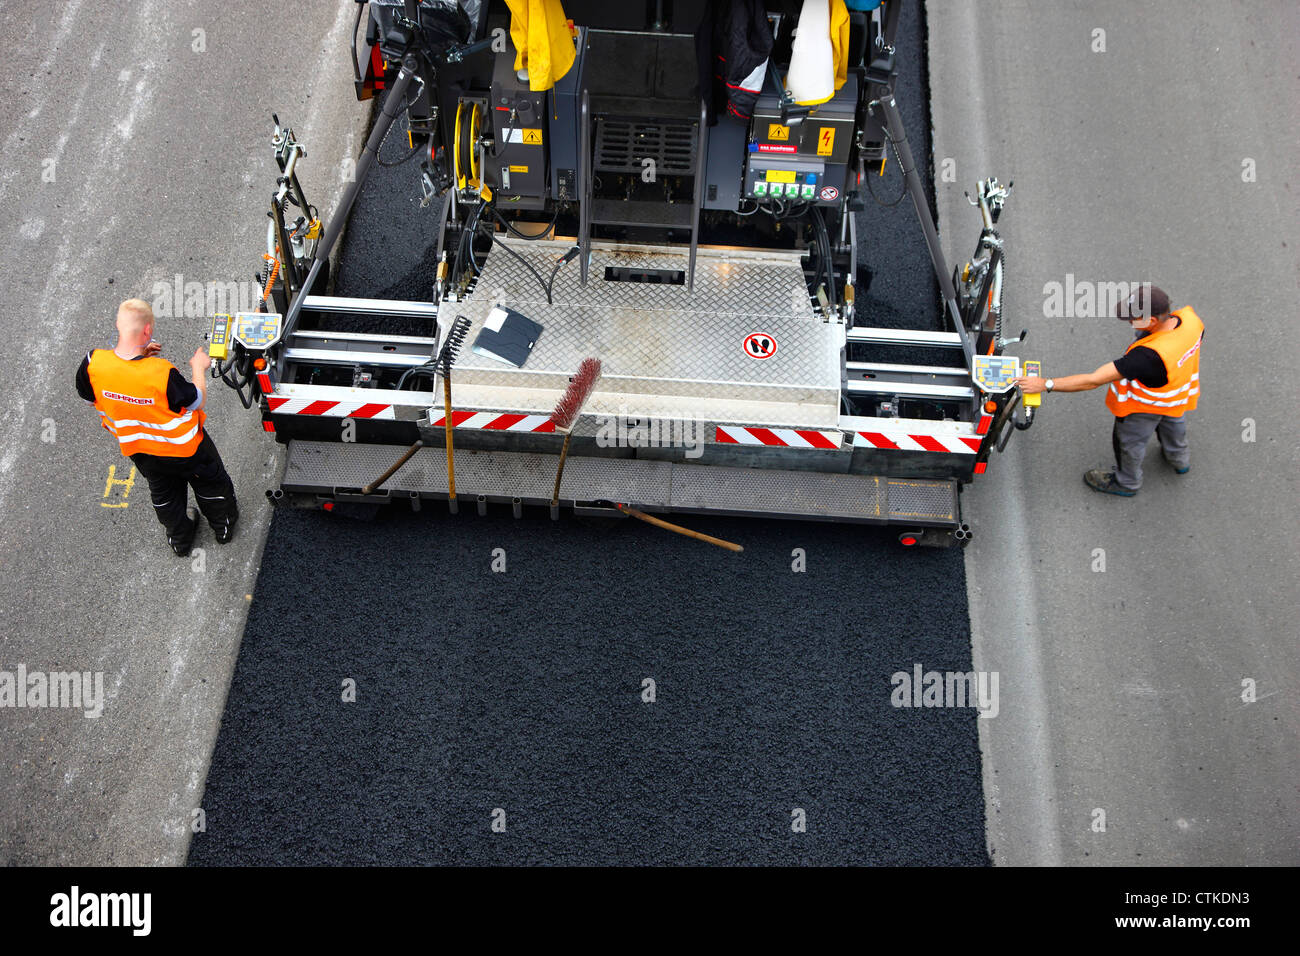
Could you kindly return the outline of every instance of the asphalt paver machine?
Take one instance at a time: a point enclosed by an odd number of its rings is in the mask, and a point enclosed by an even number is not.
[[[276,502],[317,507],[439,500],[574,510],[580,514],[618,514],[620,503],[658,514],[719,514],[896,525],[905,544],[962,545],[970,538],[958,497],[1011,434],[1034,420],[1010,382],[1020,370],[1002,330],[1003,243],[995,227],[1009,190],[993,178],[978,183],[972,201],[983,218],[974,256],[950,272],[895,97],[898,0],[842,15],[834,54],[842,75],[828,101],[800,104],[787,87],[800,21],[811,4],[756,0],[738,48],[717,20],[737,13],[725,0],[618,3],[572,0],[539,6],[554,16],[524,31],[501,0],[373,0],[358,7],[352,54],[357,96],[382,103],[343,199],[326,225],[304,196],[295,171],[304,149],[276,118],[273,144],[281,174],[270,206],[259,311],[215,318],[212,348],[221,374],[287,450]],[[328,294],[329,257],[384,142],[393,162],[413,162],[434,253],[425,300],[346,299]],[[899,164],[937,279],[941,331],[875,327],[857,322],[859,218],[883,163]],[[551,410],[587,358],[599,359],[601,375],[570,428],[558,428]],[[767,52],[762,64],[737,84],[726,58]],[[438,360],[459,317],[456,364]],[[560,76],[538,76],[567,60],[555,43],[572,43],[572,62]],[[558,496],[553,486],[562,447],[567,459]],[[948,358],[919,364],[917,354]]]

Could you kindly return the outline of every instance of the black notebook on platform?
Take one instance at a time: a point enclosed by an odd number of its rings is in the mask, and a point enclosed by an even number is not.
[[[541,325],[513,310],[499,306],[491,310],[472,346],[474,352],[516,367],[523,367],[543,329]]]

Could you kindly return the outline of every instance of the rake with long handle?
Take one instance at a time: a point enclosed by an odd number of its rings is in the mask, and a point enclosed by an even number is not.
[[[451,380],[449,374],[443,373],[445,443],[445,450],[448,478],[449,507],[453,514],[457,511],[454,464],[453,433],[453,420],[451,396]]]
[[[431,364],[438,374],[442,376],[443,384],[446,438],[445,445],[448,473],[449,507],[453,514],[457,511],[454,472],[452,428],[453,422],[451,402],[451,371],[472,323],[465,315],[456,317],[437,356]],[[398,471],[424,444],[422,439],[416,442],[379,478],[362,489],[363,495],[371,494]]]

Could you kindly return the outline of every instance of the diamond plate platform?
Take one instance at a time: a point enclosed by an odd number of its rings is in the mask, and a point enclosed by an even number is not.
[[[629,458],[570,457],[566,464],[560,501],[567,506],[609,500],[631,503],[651,511],[737,515],[882,524],[894,522],[946,527],[959,523],[956,481],[948,479],[903,479],[872,476],[722,467]],[[294,441],[289,446],[282,486],[285,492],[348,496],[381,475],[402,453],[400,446]],[[458,451],[455,456],[457,497],[468,502],[483,494],[489,501],[508,502],[517,497],[529,505],[546,505],[550,502],[557,460],[553,455],[506,452]],[[439,498],[447,496],[446,463],[442,448],[423,448],[379,490],[381,494]]]
[[[581,287],[577,261],[565,265],[557,275],[550,305],[532,272],[505,251],[494,245],[471,292],[460,300],[440,303],[439,326],[446,330],[458,314],[474,322],[453,374],[453,403],[456,408],[548,412],[584,357],[598,357],[603,365],[603,376],[586,409],[587,414],[619,414],[620,408],[669,406],[703,420],[754,422],[753,408],[761,402],[774,425],[817,427],[834,426],[839,412],[844,327],[817,316],[808,298],[798,252],[703,249],[698,253],[695,286],[605,280],[606,268],[641,270],[687,270],[687,257],[677,248],[597,243],[593,248],[587,286]],[[470,347],[488,314],[498,301],[540,323],[544,329],[524,368],[517,369],[473,352]],[[571,244],[563,241],[529,241],[502,239],[545,278]],[[769,338],[776,346],[768,358],[753,358],[745,351],[745,339],[755,333]]]

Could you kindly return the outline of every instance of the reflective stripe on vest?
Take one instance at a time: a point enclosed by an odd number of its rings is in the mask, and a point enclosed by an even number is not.
[[[1194,381],[1172,392],[1158,392],[1145,389],[1135,382],[1127,380],[1120,380],[1119,385],[1128,387],[1125,391],[1120,391],[1113,382],[1109,392],[1114,396],[1116,401],[1121,403],[1131,401],[1141,405],[1163,408],[1187,407],[1199,393],[1198,376],[1193,376]],[[1189,392],[1176,400],[1174,396],[1184,392]]]
[[[1139,382],[1125,379],[1110,384],[1106,397],[1107,408],[1119,417],[1135,413],[1163,414],[1176,417],[1196,408],[1199,394],[1199,352],[1204,330],[1204,324],[1189,306],[1170,313],[1182,321],[1176,328],[1149,335],[1134,341],[1125,352],[1138,347],[1149,348],[1159,356],[1166,370],[1168,380],[1166,386],[1158,389],[1146,386]]]
[[[166,396],[167,382],[173,367],[163,359],[152,357],[130,360],[123,359],[110,350],[95,350],[90,354],[87,369],[102,425],[117,438],[122,453],[128,456],[139,453],[168,457],[188,457],[194,454],[202,440],[203,411],[185,410],[178,414],[171,411]]]
[[[106,426],[118,439],[119,443],[124,445],[133,442],[143,440],[158,441],[176,445],[181,445],[191,441],[197,432],[199,425],[193,412],[188,411],[170,422],[161,425],[145,422],[121,419],[115,420],[101,410]],[[174,437],[162,433],[174,431],[191,423],[193,423],[186,433]],[[131,428],[141,429],[135,432],[128,432]]]

